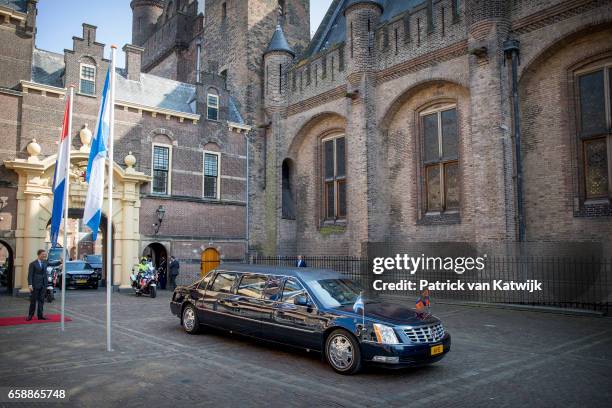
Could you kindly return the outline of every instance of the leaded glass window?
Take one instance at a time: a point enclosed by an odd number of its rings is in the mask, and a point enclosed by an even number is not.
[[[612,149],[611,99],[612,87],[610,79],[612,70],[609,65],[588,71],[577,75],[578,97],[579,104],[578,127],[579,137],[581,141],[583,169],[582,173],[585,199],[609,199],[612,189],[611,183],[612,173],[610,156]]]
[[[346,145],[344,136],[335,136],[323,140],[322,144],[323,170],[323,195],[324,219],[332,221],[346,218],[347,210],[346,183]]]
[[[455,107],[444,106],[426,111],[421,114],[421,127],[423,135],[423,154],[425,197],[426,212],[442,212],[452,210],[458,210],[460,206],[458,142],[457,112]]]

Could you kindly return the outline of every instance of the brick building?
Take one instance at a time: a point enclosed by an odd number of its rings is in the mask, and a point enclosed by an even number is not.
[[[363,242],[467,241],[480,242],[550,241],[555,242],[591,241],[603,243],[605,253],[612,254],[612,152],[610,99],[611,87],[612,1],[431,0],[334,0],[322,23],[304,54],[297,51],[289,37],[285,43],[280,30],[265,56],[266,188],[257,192],[263,230],[254,231],[251,244],[269,253],[360,255]]]
[[[133,43],[125,46],[126,68],[118,70],[115,168],[122,190],[117,202],[122,223],[116,227],[117,267],[125,268],[147,249],[174,254],[195,271],[208,249],[225,258],[242,258],[247,253],[361,255],[363,242],[396,241],[461,241],[484,242],[545,241],[602,241],[608,254],[612,252],[612,80],[612,0],[464,0],[334,0],[314,37],[310,39],[309,0],[133,0]],[[100,89],[108,64],[94,27],[84,23],[82,36],[62,55],[35,48],[36,0],[0,0],[0,14],[4,17],[0,34],[0,161],[0,238],[13,254],[17,274],[44,238],[55,149],[67,84],[77,84],[74,125],[75,181],[74,217],[78,217],[83,186],[78,176],[86,150],[87,132],[80,129],[95,122]],[[160,205],[166,214],[161,225],[155,226]],[[38,207],[42,208],[32,223],[29,215]]]

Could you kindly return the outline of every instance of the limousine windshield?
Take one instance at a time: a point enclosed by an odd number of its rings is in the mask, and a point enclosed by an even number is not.
[[[349,279],[321,279],[307,282],[317,299],[321,301],[325,307],[333,308],[350,305],[354,304],[360,294],[363,290],[357,282]]]

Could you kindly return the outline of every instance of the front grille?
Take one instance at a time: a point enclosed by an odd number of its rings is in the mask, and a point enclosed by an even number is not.
[[[425,343],[437,342],[443,338],[445,334],[445,330],[441,323],[436,324],[427,326],[421,326],[406,328],[402,329],[412,343],[420,344]]]

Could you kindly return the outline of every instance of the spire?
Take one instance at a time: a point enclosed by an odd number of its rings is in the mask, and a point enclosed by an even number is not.
[[[280,25],[277,25],[276,29],[268,46],[265,52],[264,51],[264,55],[270,52],[277,51],[287,52],[288,53],[295,57],[295,53],[290,47],[287,41],[283,31]]]

